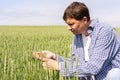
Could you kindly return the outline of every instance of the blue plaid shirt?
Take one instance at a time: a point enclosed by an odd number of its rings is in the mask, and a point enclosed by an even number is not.
[[[60,64],[60,71],[63,76],[74,76],[81,77],[94,75],[96,80],[104,80],[109,70],[111,70],[113,68],[120,68],[120,40],[116,32],[110,25],[100,22],[96,19],[93,19],[90,24],[88,29],[88,33],[89,33],[91,38],[91,42],[88,50],[89,54],[89,59],[90,59],[87,63],[85,60],[83,46],[82,36],[81,34],[77,35],[75,35],[73,40],[72,47],[72,59],[70,58],[63,59],[65,58],[58,56],[56,56],[56,60],[59,60]]]

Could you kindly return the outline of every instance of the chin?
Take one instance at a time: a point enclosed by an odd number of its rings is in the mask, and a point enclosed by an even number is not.
[[[79,35],[81,33],[72,33],[75,35]]]

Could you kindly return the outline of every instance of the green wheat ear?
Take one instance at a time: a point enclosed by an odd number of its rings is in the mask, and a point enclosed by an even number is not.
[[[45,58],[46,56],[46,54],[41,52],[40,56],[41,58]]]

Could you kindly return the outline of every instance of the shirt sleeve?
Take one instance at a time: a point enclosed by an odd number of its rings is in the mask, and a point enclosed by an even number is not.
[[[94,48],[89,51],[89,54],[91,54],[90,56],[90,60],[87,62],[85,62],[79,61],[79,57],[77,62],[76,60],[78,59],[75,60],[75,61],[68,59],[65,60],[60,62],[60,71],[63,76],[71,76],[76,74],[79,75],[95,75],[101,71],[102,69],[103,68],[107,66],[115,55],[119,47],[120,46],[115,46],[119,43],[117,43],[115,33],[114,35],[113,30],[108,30],[110,31],[101,32],[99,33],[97,38],[95,42]]]

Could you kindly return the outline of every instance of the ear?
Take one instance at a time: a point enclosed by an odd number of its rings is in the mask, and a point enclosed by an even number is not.
[[[86,24],[88,21],[87,22],[87,17],[85,15],[83,18],[84,23]]]

